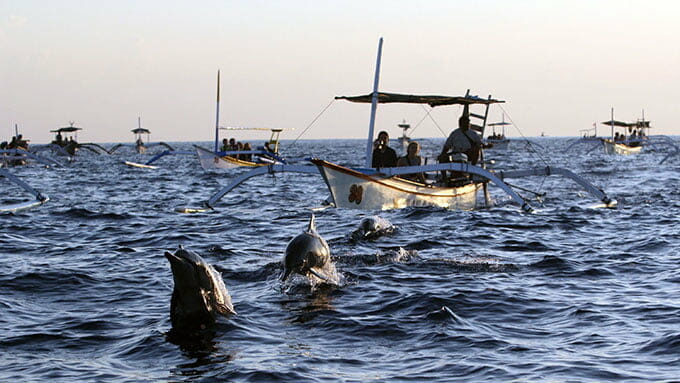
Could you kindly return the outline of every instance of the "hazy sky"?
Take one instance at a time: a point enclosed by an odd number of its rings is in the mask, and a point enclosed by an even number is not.
[[[617,120],[636,120],[644,112],[658,134],[680,134],[678,107],[680,84],[680,1],[514,1],[365,1],[134,1],[0,0],[0,140],[9,139],[18,123],[21,132],[35,143],[49,142],[52,130],[73,121],[84,130],[78,135],[81,142],[130,142],[139,115],[143,126],[152,131],[151,141],[212,140],[215,121],[215,78],[218,67],[222,72],[221,125],[296,128],[282,138],[296,138],[336,95],[355,95],[371,92],[378,39],[384,37],[381,91],[428,94],[461,95],[465,92],[507,100],[503,107],[524,135],[572,136],[596,122],[608,120],[613,106]],[[365,138],[370,107],[336,100],[302,138]],[[400,133],[396,125],[404,119],[415,125],[427,113],[420,105],[385,105],[378,108],[377,129],[387,129],[393,137]],[[445,107],[432,110],[432,116],[447,134],[455,125],[460,108]],[[429,118],[416,129],[413,137],[443,137]],[[266,134],[249,132],[236,138],[265,138]],[[501,108],[491,108],[493,121],[501,119]],[[514,137],[520,134],[514,128],[506,133]]]

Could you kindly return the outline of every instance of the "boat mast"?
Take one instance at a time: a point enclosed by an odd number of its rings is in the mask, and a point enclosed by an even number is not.
[[[610,121],[611,133],[611,139],[613,142],[614,138],[614,109],[612,106],[611,111],[611,117]]]
[[[218,146],[219,144],[219,114],[220,92],[220,71],[218,68],[217,81],[217,85],[216,108],[216,116],[215,131],[215,135],[214,152],[217,153],[219,148]]]
[[[366,167],[369,168],[372,166],[372,156],[374,128],[375,122],[375,117],[377,108],[378,98],[378,89],[380,69],[381,57],[382,46],[383,42],[382,36],[379,41],[374,82],[372,98],[371,112],[370,119],[368,137],[367,145],[366,150]]]

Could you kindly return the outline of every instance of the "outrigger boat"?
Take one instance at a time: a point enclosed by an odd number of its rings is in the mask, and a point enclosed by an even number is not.
[[[235,127],[220,127],[219,130],[237,131],[238,130],[255,130],[270,131],[271,135],[269,140],[265,142],[264,146],[253,150],[244,148],[243,150],[235,149],[214,152],[200,146],[194,145],[198,158],[203,169],[208,170],[218,170],[231,169],[243,167],[255,167],[264,166],[277,163],[285,163],[285,159],[281,158],[279,152],[279,136],[283,129],[277,128],[257,128]],[[219,136],[216,136],[216,142],[219,143]]]
[[[75,126],[74,127],[74,122],[70,120],[69,126],[51,130],[52,133],[56,133],[55,138],[49,145],[38,145],[34,146],[35,151],[40,151],[51,150],[57,154],[66,156],[72,159],[80,148],[83,148],[97,154],[108,153],[108,150],[100,145],[95,143],[77,143],[77,132],[83,129]],[[71,133],[74,133],[67,138],[66,139],[66,134]]]
[[[666,156],[661,162],[662,163],[668,158],[676,153],[680,152],[680,149],[669,137],[661,135],[649,135],[650,121],[645,120],[643,111],[642,118],[633,122],[629,122],[619,121],[614,119],[614,111],[612,107],[610,120],[600,123],[610,127],[612,135],[608,138],[603,138],[597,137],[596,123],[592,129],[580,131],[586,132],[583,136],[572,143],[564,150],[567,151],[578,144],[584,144],[601,143],[605,154],[612,155],[630,155],[640,153],[645,146],[649,146],[655,148],[670,147],[673,151]],[[590,131],[594,131],[594,134],[589,134]]]
[[[207,208],[176,208],[177,212],[201,212],[211,208],[227,193],[248,179],[259,175],[286,172],[321,174],[330,192],[332,203],[335,207],[371,210],[380,210],[400,208],[411,206],[435,206],[451,209],[473,209],[483,206],[491,206],[487,185],[492,183],[498,186],[525,211],[533,211],[532,205],[503,180],[510,178],[520,178],[530,176],[560,175],[573,180],[607,207],[616,206],[616,201],[611,199],[602,191],[569,170],[550,166],[512,171],[493,172],[486,169],[483,160],[481,167],[465,162],[441,163],[428,165],[373,169],[371,165],[376,111],[378,104],[395,103],[426,104],[435,107],[450,105],[461,105],[465,107],[480,105],[485,108],[483,114],[469,113],[469,117],[475,117],[481,121],[481,126],[477,124],[483,134],[489,106],[503,101],[469,95],[469,90],[465,96],[410,95],[378,92],[382,42],[382,37],[379,43],[373,92],[366,95],[349,97],[341,96],[335,98],[360,103],[371,103],[371,111],[368,136],[366,146],[366,168],[350,168],[320,159],[311,159],[313,166],[305,165],[274,164],[257,168],[236,177],[204,203]],[[423,172],[437,173],[443,171],[463,173],[468,180],[455,186],[441,186],[437,184],[423,184],[400,178],[401,175]],[[484,191],[484,205],[480,204],[477,197],[480,191]]]
[[[505,127],[512,124],[504,121],[504,114],[502,114],[502,121],[488,124],[492,129],[492,134],[484,141],[488,144],[490,144],[491,148],[496,149],[504,150],[508,148],[510,141],[505,135]],[[496,133],[495,127],[501,127],[501,133]]]
[[[35,198],[32,200],[13,203],[0,204],[0,212],[7,213],[11,213],[41,205],[49,201],[49,197],[39,192],[7,170],[7,169],[0,168],[0,176],[2,176],[19,187],[31,194]]]
[[[214,147],[213,151],[197,145],[194,145],[201,167],[206,170],[218,170],[231,169],[243,167],[256,167],[279,163],[287,163],[279,154],[279,139],[280,133],[285,129],[271,128],[219,127],[220,97],[220,72],[218,69],[217,80],[216,113]],[[256,150],[232,148],[228,150],[220,150],[219,130],[228,130],[232,131],[241,130],[262,130],[271,131],[271,135],[269,140],[263,147]]]
[[[179,153],[173,147],[163,142],[153,143],[149,142],[150,130],[141,127],[141,117],[138,117],[138,127],[130,131],[135,135],[135,144],[115,144],[107,153],[112,154],[122,147],[134,147],[136,154],[145,154],[148,148],[155,146],[162,146],[167,149],[162,154],[155,157],[150,161],[145,164],[129,161],[123,161],[123,164],[133,167],[156,169],[158,167],[150,165],[150,163],[165,155],[172,153],[174,154]],[[147,141],[145,144],[142,135],[147,134]],[[191,153],[189,152],[185,154]]]
[[[398,124],[398,128],[402,129],[402,134],[399,138],[399,141],[404,151],[406,151],[411,139],[407,134],[407,130],[411,129],[411,125],[407,123],[403,119],[402,123]]]

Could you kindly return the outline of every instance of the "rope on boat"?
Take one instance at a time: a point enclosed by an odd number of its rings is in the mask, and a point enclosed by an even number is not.
[[[329,104],[310,122],[307,126],[298,136],[288,147],[288,149],[292,148],[302,135],[306,133],[306,132],[325,112],[335,101],[334,97]]]
[[[431,115],[429,110],[423,105],[421,103],[421,107],[426,111],[426,117],[430,117],[430,118],[442,134],[444,137],[448,137],[448,134],[445,133],[436,121]]]
[[[524,135],[517,125],[513,120],[510,114],[503,108],[502,104],[499,103],[498,105],[508,118],[510,122],[515,128],[522,137],[528,144],[530,151],[534,153],[546,166],[550,166],[549,165],[545,158],[543,158],[539,152],[534,148],[532,143]]]

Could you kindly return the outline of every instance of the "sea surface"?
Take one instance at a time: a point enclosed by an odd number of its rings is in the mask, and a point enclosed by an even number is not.
[[[485,156],[498,171],[551,165],[579,173],[619,202],[616,209],[594,208],[599,203],[572,181],[555,176],[510,180],[537,210],[524,214],[499,188],[490,187],[496,206],[474,211],[449,211],[437,208],[415,208],[378,212],[322,208],[329,192],[318,175],[280,174],[251,178],[217,203],[214,211],[198,214],[176,214],[176,207],[197,207],[243,170],[224,173],[202,171],[194,155],[164,156],[156,170],[125,167],[122,160],[143,161],[150,159],[121,149],[111,156],[80,151],[75,161],[62,168],[47,168],[32,164],[10,170],[52,199],[43,206],[13,214],[0,215],[0,372],[1,382],[55,381],[138,382],[233,381],[237,382],[564,381],[680,381],[680,156],[658,165],[665,154],[651,151],[634,156],[610,156],[582,145],[564,153],[569,138],[533,138],[533,146],[516,140],[507,151],[490,149]],[[238,315],[220,319],[209,334],[193,342],[174,342],[166,336],[170,328],[169,309],[174,280],[164,253],[180,246],[196,251],[222,274]],[[285,286],[279,280],[286,243],[305,228],[313,210],[319,233],[328,241],[340,279],[339,285],[311,285],[299,277]],[[344,165],[364,165],[364,140],[291,140],[281,143],[286,158],[320,157]],[[378,214],[398,227],[393,234],[368,241],[354,241],[350,235],[363,217]],[[2,202],[21,200],[22,192],[2,178]],[[423,154],[433,158],[444,140],[424,139]],[[180,149],[191,149],[191,143],[176,143]]]

